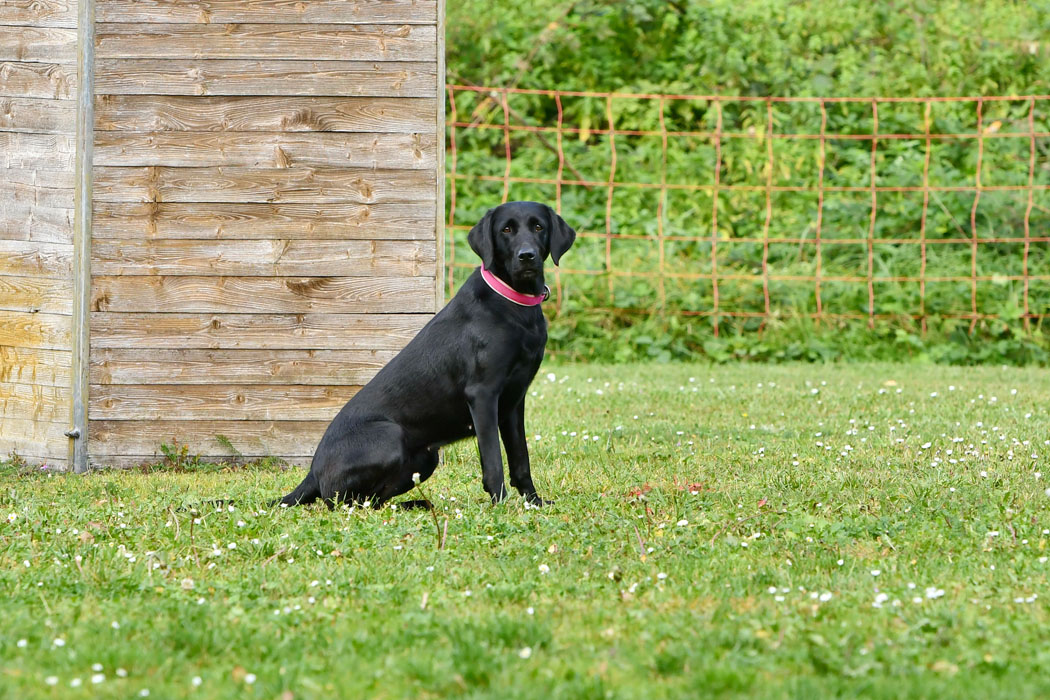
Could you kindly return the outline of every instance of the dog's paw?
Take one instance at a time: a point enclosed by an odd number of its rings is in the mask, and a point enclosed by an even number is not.
[[[555,501],[548,499],[543,499],[535,493],[525,498],[526,507],[540,508],[549,505],[553,505]]]

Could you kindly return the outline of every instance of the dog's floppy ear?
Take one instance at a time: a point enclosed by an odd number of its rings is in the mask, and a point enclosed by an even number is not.
[[[573,244],[577,233],[550,207],[547,207],[551,222],[550,241],[550,246],[551,258],[555,265],[558,265],[561,257]]]
[[[495,210],[494,208],[487,211],[478,223],[470,230],[467,240],[471,248],[481,259],[485,268],[491,270],[494,263],[494,245],[492,227],[493,217]]]

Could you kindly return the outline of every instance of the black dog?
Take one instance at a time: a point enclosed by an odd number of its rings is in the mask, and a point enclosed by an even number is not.
[[[575,231],[548,206],[532,202],[510,202],[489,210],[469,233],[467,241],[483,262],[446,306],[428,322],[418,335],[344,406],[327,429],[315,453],[309,474],[294,491],[278,502],[288,505],[306,504],[321,498],[331,507],[340,502],[368,502],[375,507],[408,491],[435,471],[440,446],[477,434],[484,488],[495,504],[506,497],[499,437],[506,447],[511,483],[531,504],[542,505],[532,480],[524,426],[524,398],[542,360],[547,336],[546,321],[538,304],[550,294],[544,283],[543,262],[549,254],[556,265],[575,240]]]

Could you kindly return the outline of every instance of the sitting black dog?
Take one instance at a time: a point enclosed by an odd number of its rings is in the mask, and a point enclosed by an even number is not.
[[[484,262],[459,289],[453,299],[425,325],[415,338],[340,410],[320,441],[307,476],[297,488],[278,502],[287,505],[307,504],[321,498],[331,507],[340,502],[370,503],[374,508],[414,487],[414,480],[424,481],[436,470],[439,447],[476,434],[480,456],[483,486],[495,504],[506,497],[499,437],[507,452],[511,484],[532,504],[543,505],[532,480],[524,426],[524,398],[541,362],[547,338],[546,322],[539,305],[550,293],[544,283],[543,264],[549,253],[555,265],[574,242],[576,233],[551,207],[532,202],[510,202],[489,210],[468,235],[468,243]]]

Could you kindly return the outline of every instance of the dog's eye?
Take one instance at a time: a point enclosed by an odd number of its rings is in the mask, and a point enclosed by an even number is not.
[[[503,233],[507,233],[507,234],[511,233],[511,229],[509,226],[505,226],[502,230]]]
[[[538,232],[542,231],[542,227],[540,224],[536,224],[534,227],[535,231]]]

